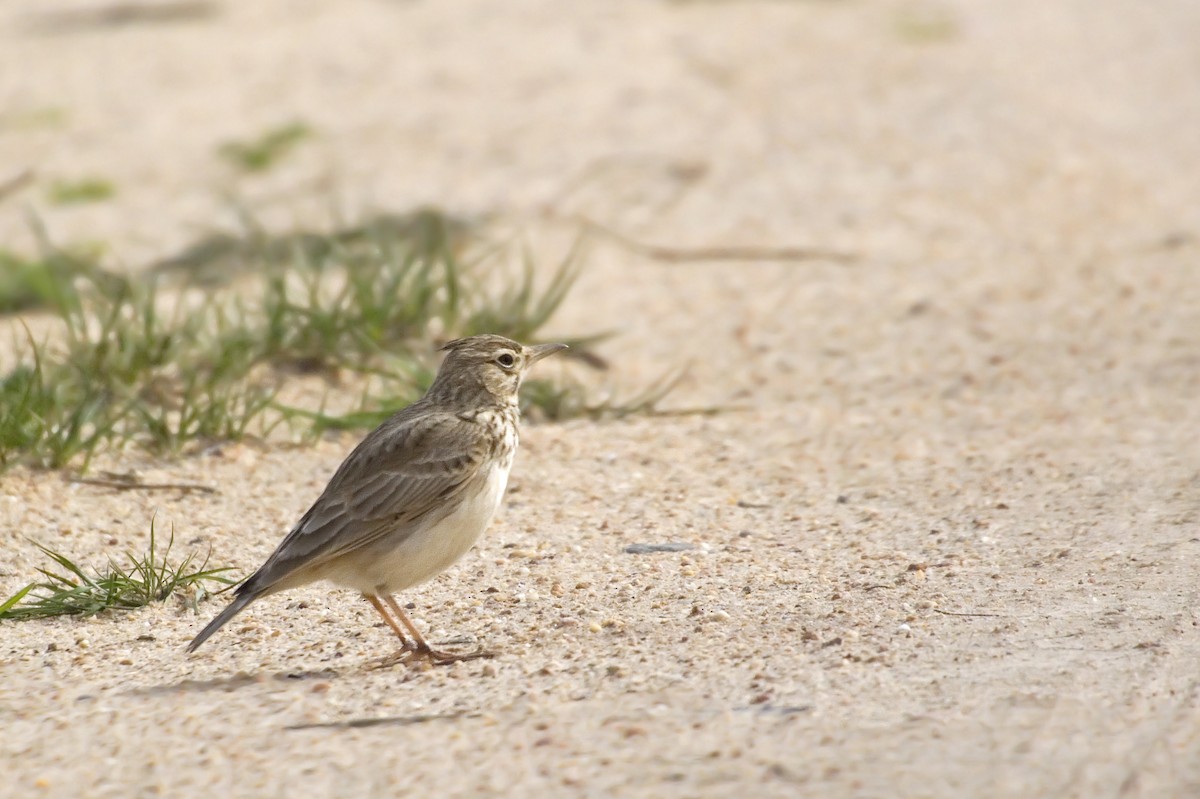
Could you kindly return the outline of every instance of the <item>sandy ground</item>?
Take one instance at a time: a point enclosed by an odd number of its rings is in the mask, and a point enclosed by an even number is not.
[[[124,616],[0,625],[0,794],[7,796],[482,796],[1200,796],[1200,639],[1196,563],[1200,553],[1200,6],[1191,0],[728,2],[228,2],[195,19],[103,26],[47,14],[96,4],[8,0],[0,11],[0,177],[33,168],[36,183],[0,202],[4,246],[27,247],[30,209],[59,242],[106,241],[115,262],[141,265],[232,219],[230,195],[276,227],[429,203],[521,228],[548,265],[585,218],[647,243],[678,248],[813,246],[853,253],[858,261],[662,262],[598,240],[580,287],[555,323],[564,332],[617,326],[623,334],[605,347],[618,381],[633,386],[687,362],[675,406],[731,405],[723,414],[529,427],[507,504],[479,547],[447,574],[402,598],[435,640],[465,637],[503,651],[499,659],[427,671],[368,668],[394,644],[363,601],[319,586],[261,601],[191,657],[182,648],[219,605],[169,603]],[[13,591],[37,563],[26,535],[92,562],[143,545],[151,516],[175,525],[178,542],[245,570],[255,567],[318,492],[355,439],[347,436],[297,451],[240,445],[172,464],[125,457],[115,466],[220,487],[219,495],[116,494],[39,472],[0,477],[0,590]],[[237,178],[214,155],[218,145],[299,118],[319,133],[267,177]],[[95,174],[118,184],[111,202],[63,209],[45,201],[52,180]],[[626,554],[630,543],[692,544],[682,553]]]

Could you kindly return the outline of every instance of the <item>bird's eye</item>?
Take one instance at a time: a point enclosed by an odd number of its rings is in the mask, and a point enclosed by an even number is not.
[[[503,353],[496,358],[497,363],[503,367],[508,368],[512,367],[515,363],[514,355],[508,353]]]

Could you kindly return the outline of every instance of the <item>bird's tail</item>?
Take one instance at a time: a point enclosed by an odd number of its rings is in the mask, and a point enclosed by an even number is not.
[[[255,599],[260,595],[253,592],[245,592],[240,594],[195,637],[187,647],[187,652],[192,653],[220,628],[240,612]]]

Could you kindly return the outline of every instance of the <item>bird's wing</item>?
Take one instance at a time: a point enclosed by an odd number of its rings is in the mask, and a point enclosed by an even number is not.
[[[483,426],[450,413],[431,413],[427,410],[419,414],[400,413],[371,433],[345,460],[319,498],[247,584],[252,593],[268,593],[272,585],[302,569],[308,569],[368,545],[387,535],[400,535],[403,528],[417,529],[414,523],[448,508],[490,455],[489,438]]]

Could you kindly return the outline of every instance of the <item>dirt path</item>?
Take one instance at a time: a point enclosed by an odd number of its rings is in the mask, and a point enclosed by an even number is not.
[[[226,189],[276,227],[430,203],[525,230],[543,264],[562,252],[583,218],[643,243],[680,249],[817,247],[855,255],[855,261],[659,261],[599,237],[583,282],[557,322],[565,330],[618,327],[624,334],[606,348],[621,383],[635,387],[681,363],[691,364],[676,407],[733,406],[728,413],[528,428],[508,504],[480,547],[449,573],[404,598],[436,639],[470,636],[504,651],[498,660],[424,672],[365,668],[392,645],[364,602],[317,586],[260,602],[191,658],[182,648],[218,605],[193,613],[171,604],[124,616],[0,626],[0,758],[12,796],[259,796],[526,795],[609,796],[1185,796],[1200,793],[1197,559],[1200,555],[1200,162],[1200,7],[1192,2],[758,2],[470,2],[222,3],[192,19],[99,26],[46,18],[48,2],[9,0],[0,14],[0,170],[34,169],[36,184],[0,200],[0,241],[28,246],[24,209],[35,209],[58,242],[101,240],[130,265],[159,257],[231,218]],[[253,569],[318,492],[354,438],[283,453],[241,446],[172,464],[122,461],[154,479],[211,483],[221,494],[135,496],[21,471],[0,478],[0,591],[15,590],[35,566],[25,535],[94,561],[143,543],[151,514],[222,562]],[[236,178],[214,155],[219,144],[298,118],[318,133],[266,177]],[[102,174],[117,186],[110,202],[69,208],[46,203],[50,181]],[[689,543],[688,551],[629,555],[630,543]]]

